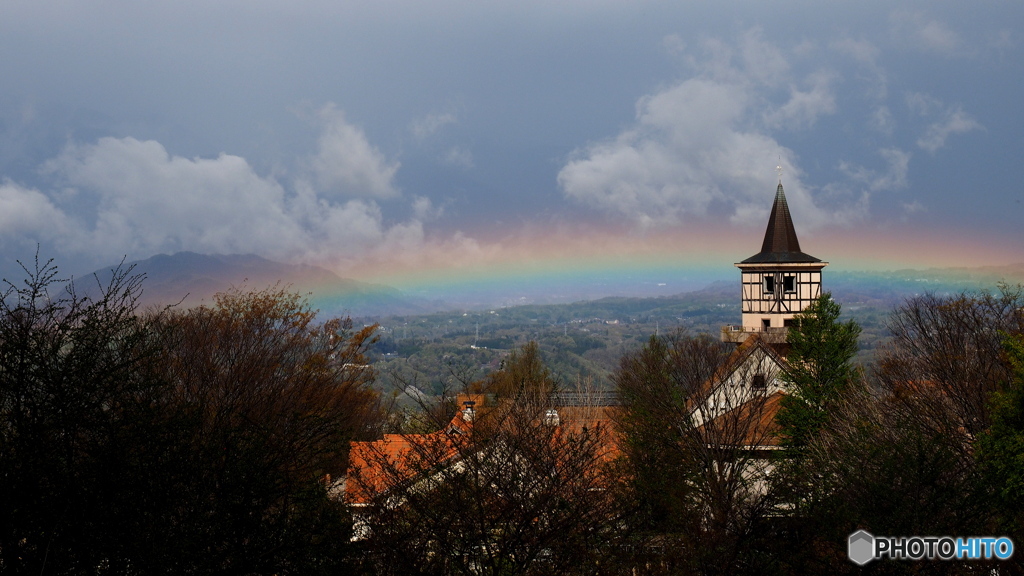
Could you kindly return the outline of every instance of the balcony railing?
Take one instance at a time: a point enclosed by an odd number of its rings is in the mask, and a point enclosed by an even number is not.
[[[759,334],[762,339],[769,343],[780,343],[785,342],[788,327],[745,327],[741,325],[728,325],[721,328],[721,339],[723,342],[736,343],[741,343],[754,334]]]

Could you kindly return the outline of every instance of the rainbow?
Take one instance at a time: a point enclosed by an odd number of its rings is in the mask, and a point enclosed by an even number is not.
[[[425,241],[421,247],[392,256],[380,252],[357,262],[330,267],[341,276],[369,283],[391,286],[407,294],[428,299],[461,300],[476,304],[497,298],[509,304],[559,300],[590,299],[608,296],[659,296],[699,289],[714,281],[735,281],[737,272],[733,264],[758,251],[763,232],[726,225],[697,224],[666,232],[635,234],[627,230],[580,226],[543,231],[531,229],[502,237]],[[1024,263],[1024,241],[982,234],[943,232],[907,228],[870,230],[837,228],[800,234],[803,250],[831,263],[827,271],[860,271],[879,272],[887,270],[1000,266]],[[1012,282],[1024,282],[1024,275],[1005,278]]]

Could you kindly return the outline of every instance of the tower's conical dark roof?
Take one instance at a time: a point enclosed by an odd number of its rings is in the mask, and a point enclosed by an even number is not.
[[[822,261],[800,251],[800,247],[781,182],[778,187],[761,250],[758,254],[744,260],[740,263],[812,263]]]

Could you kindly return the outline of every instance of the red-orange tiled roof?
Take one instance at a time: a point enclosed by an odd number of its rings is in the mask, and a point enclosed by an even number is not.
[[[781,399],[786,395],[782,392],[778,391],[766,397],[755,397],[714,418],[710,424],[701,427],[702,431],[708,434],[708,440],[723,445],[750,447],[776,447],[782,443],[779,433],[780,427],[775,419],[781,407]],[[737,429],[737,424],[741,424],[743,429]],[[710,438],[717,434],[719,438]]]
[[[427,456],[436,462],[443,462],[460,456],[459,445],[464,434],[472,433],[472,423],[465,420],[460,411],[445,428],[439,431],[421,435],[385,434],[383,439],[375,441],[352,442],[350,454],[349,473],[346,485],[346,499],[352,504],[368,504],[375,496],[385,493],[399,483],[415,480],[423,470],[416,464]],[[429,451],[429,455],[422,452]]]

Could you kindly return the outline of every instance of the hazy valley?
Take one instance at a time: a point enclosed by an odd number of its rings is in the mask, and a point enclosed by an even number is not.
[[[601,388],[611,387],[610,377],[625,353],[642,345],[651,335],[677,332],[705,333],[717,338],[722,326],[738,323],[740,315],[738,280],[718,280],[702,289],[654,298],[615,296],[566,304],[500,305],[519,299],[513,291],[500,296],[488,306],[463,306],[458,301],[424,300],[391,287],[341,278],[324,268],[276,262],[252,255],[205,255],[183,252],[129,263],[135,273],[144,274],[142,306],[188,305],[210,304],[214,294],[233,288],[245,290],[280,285],[307,296],[322,319],[350,315],[357,324],[379,324],[379,341],[372,349],[381,377],[377,385],[385,392],[406,390],[410,385],[427,395],[460,388],[465,381],[478,380],[499,367],[507,352],[530,341],[537,342],[549,367],[565,387],[582,383]],[[883,272],[826,271],[824,285],[843,306],[844,315],[862,325],[858,361],[867,366],[888,337],[885,321],[892,310],[907,298],[927,292],[942,294],[997,288],[998,282],[1024,283],[1024,265],[1001,267],[887,271]],[[554,283],[548,289],[555,298],[562,287]],[[110,268],[96,272],[102,283]]]

